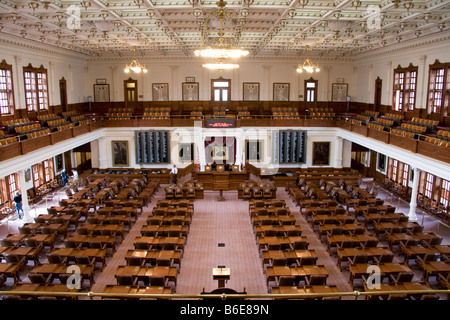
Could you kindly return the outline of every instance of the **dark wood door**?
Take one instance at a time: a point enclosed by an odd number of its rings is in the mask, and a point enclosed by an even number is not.
[[[60,101],[62,112],[66,112],[67,110],[67,90],[66,81],[64,77],[63,78],[59,80],[60,97]]]

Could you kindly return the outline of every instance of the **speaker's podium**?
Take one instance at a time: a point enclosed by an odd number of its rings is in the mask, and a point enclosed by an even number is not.
[[[233,171],[225,171],[226,168],[224,164],[217,164],[215,167],[216,170],[213,170],[213,166],[209,165],[205,165],[205,171],[197,171],[196,174],[198,182],[203,184],[205,190],[209,190],[222,191],[237,190],[240,184],[241,183],[246,181],[248,173],[245,171],[238,171],[238,166],[233,166]]]
[[[218,280],[218,288],[222,288],[225,287],[225,282],[230,279],[231,273],[230,268],[213,268],[213,280]]]

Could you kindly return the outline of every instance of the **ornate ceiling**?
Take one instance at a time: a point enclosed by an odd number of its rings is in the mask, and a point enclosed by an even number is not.
[[[305,53],[308,48],[311,55],[333,57],[350,57],[363,52],[442,32],[449,32],[450,0],[387,0],[383,1],[363,0],[310,1],[306,0],[283,1],[267,0],[231,0],[226,3],[223,23],[224,39],[230,45],[242,47],[250,51],[250,57],[272,58],[277,57],[295,57]],[[94,0],[86,1],[38,0],[26,1],[0,0],[0,33],[17,36],[70,50],[95,57],[142,55],[148,57],[174,58],[193,57],[194,50],[217,42],[220,25],[216,1],[198,0],[141,0],[119,1]]]

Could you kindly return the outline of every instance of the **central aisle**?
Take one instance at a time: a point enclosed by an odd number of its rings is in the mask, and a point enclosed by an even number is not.
[[[260,294],[267,293],[267,287],[258,250],[249,215],[248,202],[237,198],[237,191],[224,192],[225,201],[217,202],[218,192],[205,191],[203,199],[195,199],[194,211],[184,255],[182,259],[180,273],[177,278],[176,294],[198,294],[204,289],[209,292],[217,288],[219,284],[212,277],[212,269],[220,265],[231,268],[231,279],[226,283],[226,287],[241,291],[245,288],[248,294]],[[218,243],[224,243],[226,247],[219,247]]]

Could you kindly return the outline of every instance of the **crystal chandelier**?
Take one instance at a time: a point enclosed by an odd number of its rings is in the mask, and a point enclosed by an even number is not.
[[[130,73],[132,72],[137,73],[144,72],[142,73],[147,73],[148,71],[146,67],[146,65],[142,65],[136,60],[138,59],[133,59],[131,63],[132,64],[127,64],[124,70],[125,73]],[[135,47],[133,51],[135,52]]]
[[[227,3],[226,1],[221,0],[216,3],[219,8],[218,14],[220,21],[219,45],[215,47],[208,47],[203,49],[199,49],[194,51],[195,56],[203,57],[208,58],[220,59],[219,63],[207,63],[202,66],[212,69],[231,69],[239,67],[239,65],[230,63],[224,63],[222,59],[233,58],[238,58],[246,56],[249,54],[249,51],[244,49],[227,46],[225,46],[224,41],[223,34],[224,36],[223,29],[224,9]]]
[[[311,60],[308,58],[306,58],[302,65],[299,64],[296,70],[299,73],[303,73],[301,72],[305,71],[309,73],[318,72],[320,71],[318,64],[313,64]],[[309,47],[307,47],[307,52],[309,49]]]

